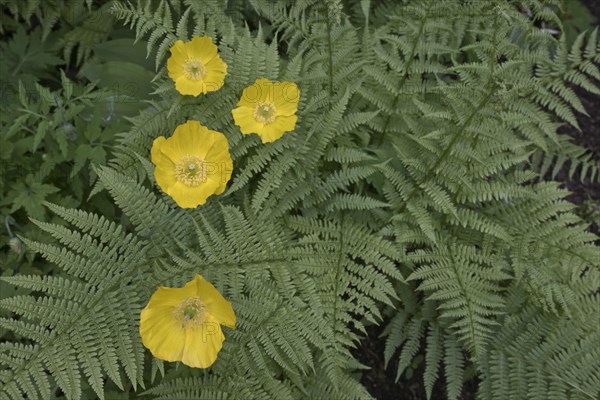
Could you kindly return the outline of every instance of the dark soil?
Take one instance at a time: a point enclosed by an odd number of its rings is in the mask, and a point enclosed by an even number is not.
[[[573,137],[575,143],[585,148],[592,153],[594,159],[600,164],[600,96],[585,91],[578,88],[574,88],[589,116],[578,114],[577,118],[581,131],[569,126],[564,127],[560,132],[568,134]],[[565,188],[573,193],[566,198],[573,203],[579,205],[586,201],[591,200],[600,206],[600,185],[597,181],[594,183],[587,180],[582,183],[576,176],[571,181],[568,176],[568,168],[564,167],[560,172],[556,179],[563,182]],[[600,22],[600,1],[596,0],[581,0],[595,18],[596,22]],[[600,227],[594,223],[589,230],[600,237]]]
[[[362,346],[353,352],[360,362],[372,368],[363,374],[361,382],[373,397],[379,400],[425,400],[426,396],[422,381],[422,371],[416,371],[411,379],[401,378],[399,382],[395,383],[396,371],[395,365],[391,365],[385,370],[383,353],[385,344],[385,338],[379,338],[384,326],[372,326],[367,329],[368,334],[361,344]],[[562,127],[560,132],[572,136],[575,143],[589,150],[593,155],[594,159],[600,162],[600,96],[575,88],[576,92],[589,115],[578,114],[577,118],[581,131],[569,126]],[[566,198],[578,206],[589,199],[600,205],[600,183],[591,183],[587,180],[582,183],[576,175],[572,181],[568,177],[568,164],[559,173],[555,180],[562,182],[565,188],[572,193]],[[474,399],[477,388],[477,383],[473,381],[466,383],[460,400],[469,400]],[[600,20],[600,0],[582,0],[599,22]],[[439,400],[446,399],[445,387],[440,379],[435,387],[431,400]],[[589,230],[600,236],[600,227],[592,225]]]
[[[384,326],[367,326],[367,337],[362,343],[363,347],[356,349],[353,353],[361,363],[372,368],[364,373],[361,382],[375,399],[384,400],[423,400],[427,398],[423,382],[424,363],[420,363],[420,368],[414,371],[411,378],[406,380],[404,374],[399,381],[395,382],[398,356],[391,360],[387,370],[384,366],[384,355],[385,338],[380,338]],[[477,390],[477,380],[471,380],[464,385],[460,400],[475,400],[475,394]],[[433,388],[431,400],[446,400],[447,396],[442,377],[436,383]],[[437,372],[443,376],[443,365]]]
[[[592,94],[576,88],[575,90],[590,116],[579,114],[577,117],[581,132],[570,126],[562,128],[560,132],[568,134],[573,137],[575,143],[587,149],[592,153],[594,160],[600,163],[600,96]],[[555,179],[564,184],[564,187],[572,193],[566,198],[573,203],[579,205],[590,200],[600,205],[600,185],[597,181],[592,183],[588,178],[583,182],[575,175],[571,181],[568,176],[568,167],[564,166]],[[589,230],[600,237],[600,227],[593,223]]]

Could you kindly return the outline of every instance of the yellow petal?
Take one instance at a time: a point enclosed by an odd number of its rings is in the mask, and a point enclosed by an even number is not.
[[[260,78],[255,81],[255,85],[257,85],[259,89],[259,101],[269,101],[274,102],[274,92],[275,88],[274,86],[274,82],[269,79],[265,78]]]
[[[171,57],[169,58],[174,58],[177,62],[182,63],[187,57],[186,47],[185,43],[181,40],[177,40],[171,48],[170,47]]]
[[[163,191],[170,195],[181,208],[193,208],[205,203],[209,196],[223,193],[232,173],[233,167],[227,139],[223,133],[210,130],[196,121],[192,120],[178,126],[169,140],[163,137],[156,139],[151,150],[153,162],[156,166],[155,175],[157,182]],[[178,180],[176,173],[176,166],[184,156],[198,156],[206,162],[206,180],[195,186],[188,186],[189,182]]]
[[[157,166],[154,171],[154,176],[157,184],[164,192],[168,192],[171,187],[177,182],[174,172],[174,164],[171,163],[170,167],[161,166]]]
[[[287,116],[293,115],[297,110],[300,97],[300,92],[297,85],[294,82],[279,82],[275,83],[274,96],[274,102],[277,114]]]
[[[225,191],[227,184],[227,182],[221,182],[219,186],[215,190],[215,195],[220,195]],[[231,176],[230,174],[229,177]]]
[[[163,155],[160,150],[162,146],[166,141],[166,138],[163,136],[161,136],[156,138],[153,142],[153,144],[151,150],[151,159],[152,161],[155,165],[162,160]]]
[[[148,303],[147,308],[152,308],[168,306],[173,307],[177,305],[187,298],[194,297],[197,291],[196,286],[192,280],[183,287],[174,288],[170,287],[159,287],[152,295]]]
[[[190,58],[195,58],[201,60],[203,64],[207,64],[217,55],[218,49],[210,37],[206,36],[198,37],[199,36],[194,36],[191,41],[186,43],[185,47],[187,54]]]
[[[274,87],[273,82],[265,78],[261,78],[256,80],[253,84],[247,87],[243,90],[242,95],[240,99],[237,104],[237,106],[244,106],[249,107],[253,109],[259,103],[266,100],[273,101],[274,97]]]
[[[155,166],[154,175],[157,183],[162,190],[165,191],[177,181],[174,173],[175,169],[175,165],[170,158],[163,154],[160,150],[162,146],[167,140],[161,136],[154,140],[151,152],[151,159]]]
[[[214,363],[225,339],[219,324],[213,318],[209,318],[206,322],[199,326],[194,328],[187,328],[185,334],[185,344],[181,360],[185,364],[191,367],[200,368],[208,368]]]
[[[255,83],[243,89],[241,97],[237,104],[239,107],[243,106],[248,107],[253,109],[257,105],[260,100],[262,91],[260,85]]]
[[[225,62],[217,55],[209,63],[205,65],[206,70],[206,74],[203,79],[204,86],[205,88],[205,92],[211,92],[216,91],[223,86],[225,77],[227,73],[227,66]]]
[[[207,308],[207,312],[219,323],[234,329],[236,321],[236,317],[232,306],[211,283],[207,281],[200,275],[196,275],[194,280],[197,292],[197,297],[204,303]]]
[[[201,94],[206,94],[206,88],[202,80],[196,80],[198,81],[191,80],[187,78],[183,75],[182,75],[175,79],[175,83],[176,89],[180,94],[184,95],[188,95],[197,96]]]
[[[297,115],[293,115],[289,116],[278,116],[273,123],[265,125],[261,135],[261,139],[263,143],[267,143],[272,142],[282,137],[285,132],[294,130],[297,119]]]
[[[152,353],[157,358],[168,361],[181,361],[190,367],[207,368],[214,363],[225,339],[220,324],[224,324],[234,328],[236,321],[232,306],[229,302],[225,300],[215,287],[198,274],[182,288],[172,288],[160,287],[151,297],[146,307],[142,310],[140,318],[140,333],[143,343]],[[181,311],[182,302],[197,299],[204,305],[206,313],[201,321],[187,321],[177,318],[175,314],[176,309]]]
[[[184,95],[191,95],[196,96],[218,90],[223,86],[225,77],[227,70],[227,66],[219,56],[217,47],[208,36],[199,37],[195,35],[190,42],[183,42],[179,39],[171,48],[171,56],[167,61],[167,66],[168,74],[175,83],[177,91]],[[193,80],[186,77],[184,73],[184,64],[191,59],[197,60],[204,64],[205,70],[205,74],[204,79]]]
[[[168,74],[171,79],[175,81],[184,75],[183,66],[183,62],[181,58],[172,56],[167,60],[167,66]]]
[[[213,162],[218,163],[231,161],[231,157],[229,151],[229,145],[227,139],[224,135],[219,132],[213,131],[207,131],[212,134],[212,138],[210,146],[206,145],[208,149],[202,157],[208,162]]]
[[[240,106],[233,110],[232,109],[232,113],[234,120],[235,125],[239,126],[241,133],[246,134],[255,133],[259,133],[262,129],[264,125],[261,123],[255,120],[253,114],[254,110],[255,109],[247,106]]]
[[[177,132],[177,127],[173,135],[163,142],[161,144],[159,149],[162,154],[170,159],[173,163],[177,163],[181,158],[189,154],[187,149],[184,143],[180,142],[176,136],[175,137],[175,132]]]
[[[189,120],[185,123],[180,125],[174,131],[173,137],[178,143],[180,147],[185,148],[188,154],[193,154],[205,159],[208,151],[214,144],[216,136],[220,135],[224,137],[224,135],[218,132],[210,130],[199,122],[195,120]]]
[[[214,140],[208,128],[200,124],[198,121],[191,120],[178,126],[171,137],[165,141],[161,143],[160,151],[168,157],[175,163],[183,157],[187,155],[195,155],[204,158],[209,148],[211,147]]]
[[[194,208],[205,203],[208,197],[215,193],[217,188],[219,187],[219,183],[212,179],[207,179],[206,182],[194,187],[187,186],[180,182],[177,182],[169,188],[167,192],[180,207],[185,208]]]
[[[149,349],[154,356],[165,361],[180,361],[185,343],[185,333],[183,327],[179,325],[173,315],[174,309],[172,306],[151,306],[150,303],[142,311],[140,317],[140,336],[145,347]]]
[[[233,164],[231,159],[219,163],[216,170],[212,178],[220,185],[215,189],[215,195],[219,195],[224,192],[228,182],[231,178],[233,170]]]
[[[213,146],[208,152],[206,156],[207,168],[207,177],[213,180],[219,184],[214,194],[220,194],[224,191],[228,181],[230,180],[233,170],[233,165],[229,151],[229,145],[224,135],[216,135],[216,139]]]

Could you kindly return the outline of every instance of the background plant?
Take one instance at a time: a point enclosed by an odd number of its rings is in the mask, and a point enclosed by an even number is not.
[[[15,63],[1,74],[12,85],[1,137],[13,149],[2,156],[13,163],[3,178],[3,212],[21,225],[20,240],[54,267],[29,254],[28,265],[43,265],[39,270],[22,269],[12,255],[3,274],[4,285],[21,291],[2,300],[4,339],[0,347],[0,398],[52,398],[58,390],[69,398],[348,398],[369,398],[359,379],[362,366],[351,353],[371,324],[385,324],[387,363],[398,371],[398,380],[423,364],[423,381],[428,397],[443,384],[448,399],[460,398],[464,380],[477,379],[480,399],[597,398],[600,385],[597,314],[600,253],[584,223],[553,178],[565,161],[576,178],[598,182],[598,162],[557,130],[562,124],[578,125],[574,112],[586,112],[572,89],[575,85],[598,94],[600,52],[597,29],[566,37],[556,1],[294,1],[166,1],[53,4],[51,8],[32,1],[6,4],[2,26],[11,36],[2,49]],[[160,362],[145,352],[138,334],[139,312],[157,285],[180,285],[200,272],[234,304],[240,326],[227,340],[213,368],[203,371]],[[148,155],[153,138],[170,133],[186,119],[195,119],[228,136],[235,172],[227,192],[195,210],[182,210],[156,188]],[[230,114],[243,88],[259,77],[297,82],[302,91],[297,129],[268,146],[255,136],[241,136]],[[205,34],[215,38],[229,71],[223,89],[199,98],[179,96],[166,74],[165,57],[174,40]],[[70,162],[75,183],[64,186],[64,171],[29,180],[13,171],[44,171],[46,158],[58,166]],[[118,99],[112,92],[119,82],[131,85]],[[21,20],[38,20],[29,30],[17,26]],[[62,64],[64,72],[59,78],[47,72]],[[26,82],[35,82],[35,95],[27,96]],[[28,184],[34,199],[18,195]]]

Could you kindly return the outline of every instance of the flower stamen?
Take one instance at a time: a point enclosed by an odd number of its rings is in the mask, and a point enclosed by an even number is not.
[[[184,76],[188,79],[195,81],[205,78],[206,70],[205,65],[199,60],[190,58],[183,62],[183,70]]]
[[[189,187],[194,187],[206,182],[207,176],[207,166],[205,160],[198,156],[192,155],[186,155],[179,160],[175,165],[175,176],[178,181]]]
[[[276,116],[276,108],[274,103],[269,101],[265,101],[258,103],[253,112],[253,116],[255,120],[264,124],[270,124],[275,120]]]
[[[183,328],[193,328],[202,325],[206,318],[206,308],[203,302],[197,298],[187,298],[175,307],[174,313],[176,321],[180,322]]]

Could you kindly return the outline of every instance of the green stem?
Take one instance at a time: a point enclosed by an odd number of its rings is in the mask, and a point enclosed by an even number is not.
[[[418,32],[406,62],[403,74],[398,85],[398,92],[395,97],[391,107],[391,113],[387,117],[382,130],[375,140],[374,144],[377,148],[383,143],[386,131],[391,120],[392,113],[395,109],[400,98],[401,91],[405,84],[409,74],[410,69],[416,55],[416,50],[425,30],[425,25],[428,18],[425,13],[425,17],[421,20]],[[431,7],[431,3],[430,2],[426,12],[428,12]]]
[[[329,96],[330,94],[329,106],[330,110],[332,107],[332,100],[334,95],[333,78],[333,47],[331,35],[331,21],[327,13],[326,23],[327,27],[328,44],[329,72]]]

